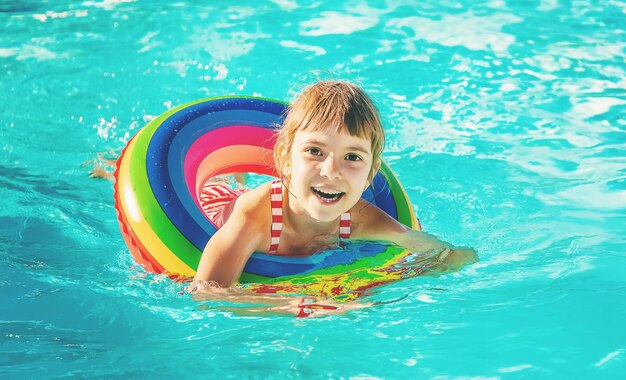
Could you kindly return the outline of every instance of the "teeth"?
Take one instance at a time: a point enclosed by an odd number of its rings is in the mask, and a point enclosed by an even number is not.
[[[312,190],[316,193],[321,197],[325,199],[331,200],[335,200],[336,199],[344,194],[343,192],[331,191],[323,191],[315,187],[312,187]]]
[[[343,193],[341,192],[325,191],[319,189],[314,187],[314,191],[315,190],[318,192],[329,195],[339,195]]]

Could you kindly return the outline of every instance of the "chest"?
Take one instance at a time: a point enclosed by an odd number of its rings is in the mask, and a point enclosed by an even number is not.
[[[329,231],[304,233],[297,233],[287,228],[283,229],[281,233],[280,242],[277,253],[279,255],[309,255],[322,250],[336,248],[339,240],[339,226]]]

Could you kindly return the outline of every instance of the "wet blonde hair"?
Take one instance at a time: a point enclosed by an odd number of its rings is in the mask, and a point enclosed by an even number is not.
[[[385,138],[383,129],[378,110],[369,97],[361,88],[351,83],[343,81],[321,81],[307,87],[289,107],[283,125],[279,131],[274,151],[274,159],[277,172],[281,178],[290,178],[290,163],[293,141],[296,133],[300,131],[313,132],[323,131],[334,127],[336,132],[346,132],[350,135],[371,141],[371,149],[373,157],[370,173],[368,178],[370,182],[379,166],[380,158],[384,146]]]

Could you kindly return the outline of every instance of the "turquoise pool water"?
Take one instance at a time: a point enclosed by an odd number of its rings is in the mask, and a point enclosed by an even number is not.
[[[470,1],[307,2],[290,0],[226,2],[106,1],[4,1],[0,2],[0,247],[0,378],[82,377],[87,378],[235,377],[240,378],[532,378],[621,378],[626,372],[625,244],[626,240],[626,4],[622,1],[488,1],[478,5]],[[339,316],[311,319],[232,312],[216,302],[193,302],[180,285],[147,273],[133,263],[117,228],[110,181],[88,179],[89,161],[99,152],[120,148],[148,120],[174,106],[200,98],[225,94],[254,95],[290,100],[306,82],[332,76],[358,81],[375,99],[383,115],[388,136],[385,157],[405,185],[426,230],[450,242],[476,247],[481,262],[456,274],[408,279],[380,288],[366,300],[377,304]]]

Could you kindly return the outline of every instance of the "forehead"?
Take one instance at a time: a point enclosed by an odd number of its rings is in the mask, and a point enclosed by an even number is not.
[[[336,149],[359,150],[363,151],[367,153],[371,153],[371,140],[360,137],[351,135],[345,130],[329,128],[323,131],[297,131],[294,137],[294,145],[313,144],[322,145]]]

